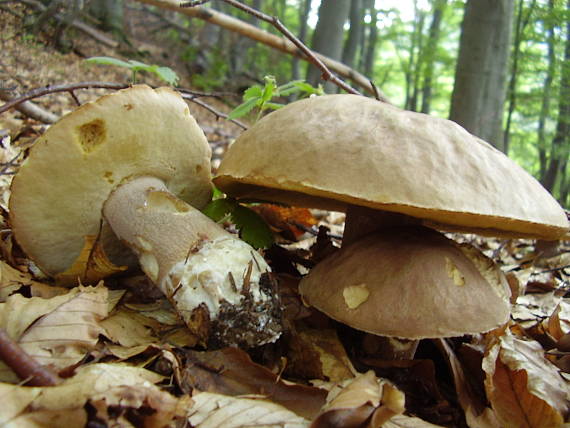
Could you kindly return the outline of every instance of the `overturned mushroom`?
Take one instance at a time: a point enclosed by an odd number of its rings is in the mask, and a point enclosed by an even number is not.
[[[216,224],[199,211],[211,198],[210,167],[210,149],[204,135],[190,114],[188,107],[177,93],[167,88],[153,89],[144,85],[138,85],[84,105],[52,126],[36,143],[13,181],[10,203],[10,217],[16,241],[46,274],[55,276],[68,271],[80,254],[87,237],[99,235],[105,252],[116,265],[132,265],[134,251],[142,269],[170,300],[186,323],[203,341],[219,345],[255,346],[277,340],[281,331],[279,308],[275,298],[267,264],[255,250]]]
[[[376,246],[386,248],[387,242],[397,247],[398,238],[393,233],[400,234],[402,248],[406,248],[407,230],[414,231],[421,225],[440,230],[474,232],[494,236],[538,238],[548,240],[560,239],[568,230],[569,225],[563,209],[537,181],[502,153],[450,121],[404,110],[368,98],[351,95],[330,95],[298,101],[268,115],[239,137],[223,159],[214,182],[219,188],[233,197],[281,202],[287,204],[347,212],[343,250],[335,261],[325,261],[323,267],[314,269],[301,283],[300,290],[309,302],[332,317],[339,319],[340,304],[349,292],[355,302],[369,291],[371,296],[399,292],[410,304],[420,288],[433,287],[418,279],[389,281],[374,265]],[[362,257],[361,271],[369,269],[375,273],[366,277],[365,287],[348,280],[351,270],[345,271],[336,286],[323,279],[323,270],[346,264],[354,267],[360,257],[349,255],[352,250]],[[422,264],[439,257],[439,267],[447,263],[440,244],[445,238],[434,238],[433,233],[410,232],[420,242],[423,250]],[[471,328],[471,332],[489,330],[508,319],[508,303],[502,292],[489,293],[486,298],[496,301],[497,317]],[[417,262],[410,253],[400,251],[394,268],[418,272]],[[465,257],[450,242],[442,246],[457,254],[465,268],[483,256]],[[388,333],[396,337],[441,337],[437,331],[408,334],[401,331]],[[363,247],[346,246],[377,230],[375,245],[367,238]],[[420,310],[416,315],[424,317],[424,323],[433,323],[443,318]],[[368,305],[370,323],[385,323],[380,315],[373,321],[374,313],[382,310]],[[479,287],[497,289],[503,286],[477,281]],[[463,334],[461,328],[454,332],[442,323],[441,332]],[[350,326],[356,316],[342,319]],[[358,310],[349,306],[341,309],[348,313]],[[383,330],[382,326],[373,329],[355,326],[367,330]],[[408,309],[401,307],[404,313],[411,315]],[[372,293],[371,288],[385,290]]]

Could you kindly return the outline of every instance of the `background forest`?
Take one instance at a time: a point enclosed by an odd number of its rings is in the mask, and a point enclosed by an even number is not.
[[[570,0],[334,0],[249,0],[243,2],[278,19],[307,46],[339,64],[341,68],[330,67],[359,91],[373,95],[367,82],[371,81],[394,104],[407,109],[450,118],[506,153],[534,175],[564,206],[569,207],[570,177],[568,159],[570,148]],[[145,51],[133,42],[133,33],[143,34],[168,47],[163,64],[174,68],[182,78],[181,82],[206,91],[242,91],[251,85],[264,83],[264,76],[274,76],[278,84],[304,78],[315,87],[322,83],[326,92],[340,91],[334,84],[321,81],[321,71],[296,56],[284,53],[257,40],[259,35],[245,28],[248,38],[227,29],[227,20],[239,27],[245,24],[280,37],[281,33],[271,24],[220,1],[196,2],[215,15],[196,17],[195,8],[179,8],[179,2],[157,0],[115,1],[100,0],[63,2],[56,0],[40,2],[27,0],[21,2],[36,11],[24,21],[30,37],[37,37],[52,17],[57,17],[61,25],[47,36],[62,49],[73,50],[73,20],[79,19],[110,34],[119,42],[124,59],[145,60]],[[227,100],[235,106],[239,100]]]

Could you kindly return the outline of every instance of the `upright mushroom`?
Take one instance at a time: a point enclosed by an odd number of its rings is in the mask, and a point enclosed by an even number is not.
[[[130,264],[134,251],[144,272],[163,291],[188,325],[203,341],[221,345],[255,346],[277,340],[281,331],[279,307],[274,297],[267,264],[253,248],[226,231],[199,211],[211,198],[210,146],[179,94],[167,88],[153,89],[145,85],[137,85],[83,105],[54,124],[36,142],[12,183],[10,203],[10,219],[17,242],[45,273],[54,276],[68,271],[80,254],[88,237],[99,236],[105,250],[115,264]]]
[[[419,282],[417,261],[412,254],[398,250],[399,258],[388,257],[387,248],[395,248],[399,239],[391,232],[377,234],[375,244],[369,239],[362,243],[356,241],[375,231],[395,231],[401,236],[403,248],[410,244],[402,241],[412,234],[426,256],[432,247],[433,254],[420,259],[429,264],[437,254],[441,279],[449,273],[445,254],[453,253],[452,266],[463,266],[457,276],[473,278],[478,287],[496,289],[487,298],[496,301],[497,316],[488,321],[481,320],[479,331],[489,330],[505,321],[509,314],[504,280],[485,286],[474,266],[481,257],[466,257],[475,250],[461,251],[444,238],[436,239],[432,233],[405,232],[422,225],[437,229],[516,237],[525,237],[555,240],[564,235],[570,226],[564,212],[552,197],[537,181],[502,153],[450,121],[404,110],[368,98],[352,95],[328,95],[298,101],[266,116],[237,139],[224,157],[214,181],[221,190],[234,197],[282,202],[287,204],[347,212],[344,246],[353,242],[360,247],[346,247],[338,257],[313,270],[301,283],[300,292],[310,303],[336,319],[340,317],[333,310],[356,313],[357,307],[339,308],[340,302],[346,301],[344,291],[360,279],[350,277],[355,268],[341,275],[339,270],[362,262],[361,270],[368,270],[366,287],[385,288],[376,294],[400,292],[403,297],[420,293],[420,287],[437,287],[442,284]],[[374,266],[377,256],[398,264],[392,268],[416,272],[413,281],[397,280],[387,285],[391,278],[374,279],[376,275],[384,275]],[[367,325],[385,323],[379,311],[368,305]],[[401,337],[439,337],[438,331],[407,334],[400,331],[392,334]],[[421,311],[415,315],[424,314],[424,323],[432,323],[445,317]],[[338,275],[323,275],[334,266]],[[436,266],[425,265],[425,272],[432,271]],[[442,304],[433,311],[446,311]],[[467,275],[468,265],[474,275]],[[355,325],[368,331],[372,328]]]

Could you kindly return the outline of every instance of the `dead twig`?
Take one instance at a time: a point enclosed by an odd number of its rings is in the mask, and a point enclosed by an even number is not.
[[[0,357],[17,375],[21,379],[25,381],[26,385],[33,386],[53,386],[59,384],[59,377],[46,367],[42,366],[34,359],[30,356],[14,341],[10,337],[3,328],[0,328]]]
[[[80,89],[107,89],[118,90],[126,88],[131,84],[127,84],[108,82],[80,82],[71,84],[49,85],[34,89],[18,97],[12,99],[0,106],[0,114],[12,108],[16,108],[30,100],[54,93],[68,92],[79,105],[79,101],[73,91]],[[221,118],[228,120],[243,129],[247,129],[247,126],[238,120],[228,119],[227,115],[219,111],[198,99],[204,97],[222,97],[219,93],[210,94],[203,92],[184,89],[172,88],[179,92],[184,99],[194,103],[214,114],[218,119]]]

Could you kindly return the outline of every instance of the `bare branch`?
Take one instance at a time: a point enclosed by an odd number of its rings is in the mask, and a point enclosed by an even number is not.
[[[109,82],[79,82],[79,83],[55,85],[50,85],[43,87],[34,89],[18,97],[12,99],[0,106],[0,114],[12,108],[16,108],[32,99],[50,94],[64,92],[68,92],[79,105],[79,102],[74,93],[75,90],[82,89],[107,89],[118,90],[126,88],[131,85],[125,84]],[[184,99],[194,103],[214,114],[218,118],[223,118],[244,129],[248,129],[246,125],[239,121],[231,119],[225,114],[198,99],[202,97],[211,97],[220,98],[224,93],[215,93],[211,94],[199,91],[194,91],[182,88],[172,88],[179,92]],[[48,123],[56,122],[54,120]]]
[[[59,377],[47,368],[41,365],[24,351],[15,341],[11,339],[4,329],[0,327],[0,359],[17,374],[20,379],[27,380],[27,385],[32,386],[52,386],[59,383]]]

